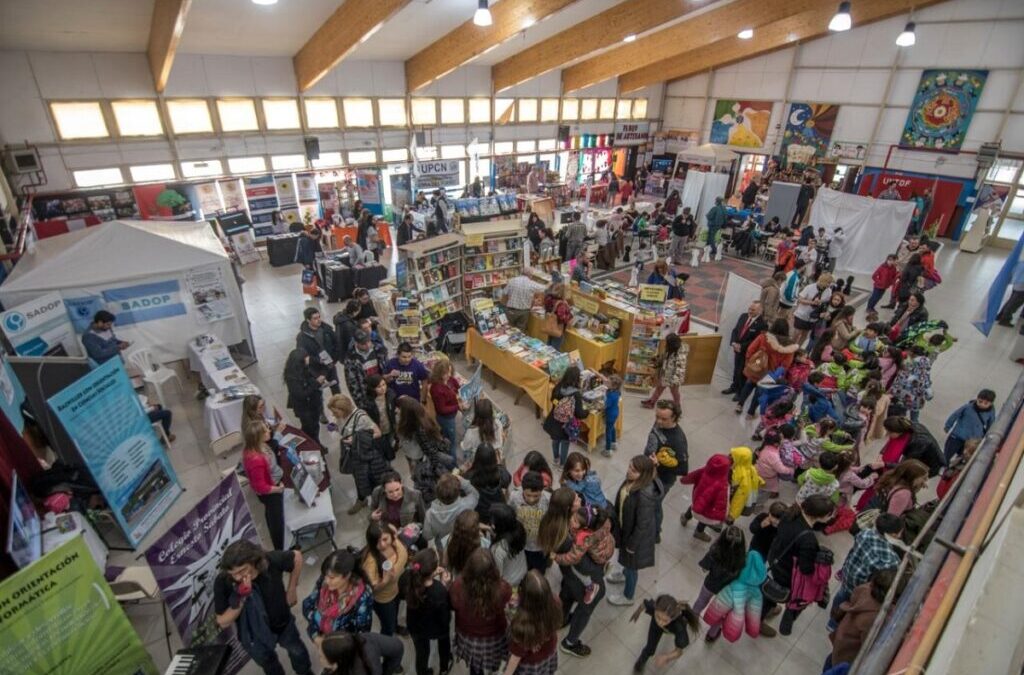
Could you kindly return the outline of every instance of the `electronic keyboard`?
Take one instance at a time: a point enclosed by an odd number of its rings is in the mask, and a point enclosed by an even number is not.
[[[221,675],[227,662],[230,648],[227,644],[212,644],[179,650],[175,655],[166,670],[164,675]]]

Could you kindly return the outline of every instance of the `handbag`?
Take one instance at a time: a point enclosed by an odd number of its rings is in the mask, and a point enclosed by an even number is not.
[[[781,558],[787,554],[801,537],[811,532],[810,530],[804,530],[783,550],[781,554],[768,561],[766,565],[767,574],[765,580],[761,586],[762,594],[769,600],[777,604],[782,604],[788,601],[791,589],[774,580],[770,572],[773,565]]]
[[[339,468],[340,473],[350,475],[354,473],[356,461],[355,450],[355,442],[354,421],[359,410],[353,412],[339,431],[341,439],[340,447]]]
[[[768,353],[766,348],[761,347],[750,356],[746,361],[743,370],[743,375],[749,380],[756,382],[763,378],[768,373],[770,366],[770,362]]]
[[[542,332],[546,335],[554,337],[561,337],[564,333],[564,327],[559,321],[555,310],[557,307],[557,303],[552,311],[546,313],[542,325]]]

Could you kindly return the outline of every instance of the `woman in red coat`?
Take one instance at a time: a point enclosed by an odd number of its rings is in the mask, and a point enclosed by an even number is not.
[[[799,349],[799,345],[793,342],[789,337],[789,325],[786,319],[779,318],[772,323],[768,332],[761,333],[749,346],[746,353],[746,366],[754,366],[754,356],[760,352],[764,352],[767,357],[767,367],[753,377],[745,374],[746,380],[739,392],[735,395],[734,400],[737,404],[735,413],[741,413],[745,402],[755,391],[758,381],[766,374],[771,372],[780,367],[787,369],[792,365],[795,354]],[[756,394],[752,397],[747,416],[753,417],[757,406],[758,397]]]
[[[680,483],[693,485],[692,505],[681,517],[681,525],[686,526],[691,518],[696,516],[698,523],[693,536],[702,541],[708,542],[712,539],[705,531],[707,526],[719,527],[726,521],[729,502],[729,484],[731,461],[728,456],[721,454],[713,454],[703,468],[695,470],[680,478]]]

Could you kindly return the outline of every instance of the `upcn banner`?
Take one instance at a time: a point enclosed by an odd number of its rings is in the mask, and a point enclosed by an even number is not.
[[[222,631],[216,624],[213,605],[214,595],[213,591],[219,560],[225,548],[234,541],[247,540],[260,544],[259,537],[236,476],[232,473],[148,549],[145,555],[184,644],[191,647],[213,643],[225,643],[232,647],[230,659],[224,673],[230,675],[239,671],[249,658],[238,643],[234,627]]]
[[[133,388],[120,359],[110,359],[48,400],[50,406],[75,444],[132,546],[136,546],[182,492],[173,468]]]
[[[52,292],[20,305],[0,314],[0,325],[18,355],[25,356],[79,356],[82,352],[60,293]]]
[[[91,555],[82,536],[74,538],[34,563],[0,583],[0,673],[63,675],[152,675],[158,672]]]

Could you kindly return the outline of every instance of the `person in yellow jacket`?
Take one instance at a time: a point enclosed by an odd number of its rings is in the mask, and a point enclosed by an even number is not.
[[[752,450],[745,446],[731,448],[730,455],[732,463],[730,486],[731,494],[729,509],[729,517],[734,521],[740,517],[748,507],[755,502],[759,487],[764,485],[764,481],[759,475],[754,467]]]

